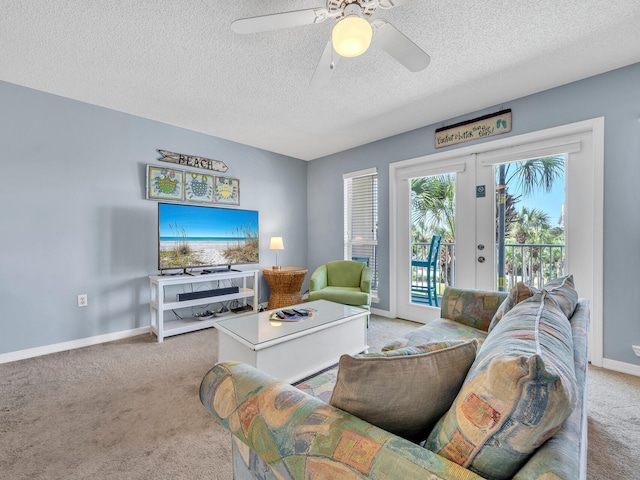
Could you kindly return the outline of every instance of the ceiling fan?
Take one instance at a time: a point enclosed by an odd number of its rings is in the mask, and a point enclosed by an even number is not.
[[[388,9],[407,3],[411,0],[327,0],[326,8],[321,7],[239,19],[232,22],[231,29],[238,34],[248,34],[304,25],[319,23],[331,18],[337,22],[332,31],[332,35],[325,48],[311,80],[312,86],[320,86],[328,82],[341,57],[355,57],[366,52],[371,43],[383,49],[410,71],[417,72],[426,68],[430,62],[430,56],[387,21],[380,19],[371,19],[377,8]]]

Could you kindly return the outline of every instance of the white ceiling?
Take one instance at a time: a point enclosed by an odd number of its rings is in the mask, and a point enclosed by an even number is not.
[[[492,0],[474,1],[416,0],[389,10],[378,10],[372,18],[385,18],[432,56],[431,66],[420,73],[411,73],[380,49],[372,48],[362,57],[342,60],[327,87],[314,89],[308,85],[335,21],[249,35],[234,34],[228,26],[234,19],[325,6],[322,0],[0,0],[0,80],[133,114],[305,160],[320,157],[474,111],[640,61],[640,0]]]

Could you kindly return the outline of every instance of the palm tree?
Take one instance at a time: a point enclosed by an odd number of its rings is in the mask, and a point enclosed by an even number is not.
[[[545,232],[549,231],[551,228],[549,217],[547,213],[539,209],[534,208],[530,209],[523,205],[513,224],[516,228],[513,236],[517,243],[524,244],[529,240],[533,243],[537,243],[541,242]]]
[[[561,250],[552,248],[548,250],[544,247],[545,255],[542,254],[540,245],[551,244],[562,244],[564,239],[564,231],[562,227],[553,227],[548,214],[542,210],[523,206],[513,224],[514,230],[508,237],[509,243],[519,243],[522,247],[508,246],[508,259],[504,268],[513,275],[520,276],[525,283],[533,281],[535,277],[541,275],[547,282],[551,277],[550,270],[557,272],[561,271],[562,265],[562,257]],[[524,244],[531,244],[525,248]]]
[[[551,227],[548,214],[541,210],[534,208],[530,209],[523,205],[515,221],[513,222],[514,230],[510,236],[510,243],[514,242],[523,245],[529,243],[539,243],[545,232],[549,231]],[[521,275],[523,282],[528,283],[539,270],[539,263],[540,251],[539,247],[532,247],[529,249],[522,247],[511,247],[509,256],[513,261],[507,262],[506,269],[513,270],[512,275]]]
[[[431,236],[436,235],[440,236],[445,243],[455,243],[455,174],[445,174],[411,179],[412,223],[412,242],[417,243],[422,252],[416,251],[411,252],[417,258],[425,258],[427,253],[428,245]],[[448,269],[452,264],[452,251],[448,248],[442,248],[439,254],[439,271],[441,282],[446,283],[449,276]]]
[[[517,223],[518,216],[515,208],[522,196],[527,196],[542,187],[548,192],[552,189],[554,182],[564,177],[564,156],[551,156],[500,165],[499,169],[498,194],[503,196],[498,202],[496,239],[498,243],[498,264],[499,290],[504,285],[505,247],[505,236],[509,231],[511,225]],[[445,243],[455,242],[455,174],[445,174],[411,179],[412,225],[412,240],[417,243],[424,242],[433,234],[440,235]],[[509,192],[509,186],[523,194],[515,196]],[[542,232],[542,226],[538,226],[538,230]]]
[[[455,241],[455,174],[444,174],[434,176],[411,179],[412,211],[412,223],[415,228],[413,234],[415,241],[423,240],[432,233],[442,236],[445,241]],[[528,196],[539,188],[544,188],[547,192],[551,190],[555,181],[563,177],[564,167],[564,158],[560,156],[550,156],[502,165],[499,170],[504,170],[505,218],[504,228],[508,231],[511,224],[517,217],[515,206],[521,199],[521,195],[515,196],[509,192],[509,186],[518,187],[523,196]]]
[[[446,243],[455,239],[455,174],[444,174],[434,176],[411,179],[412,197],[412,224],[414,228],[414,239],[418,241],[425,241],[429,234],[440,235]]]
[[[564,169],[564,156],[549,156],[501,165],[500,168],[504,168],[505,181],[504,182],[507,188],[511,185],[518,187],[525,197],[531,195],[533,192],[542,187],[545,191],[550,192],[555,181],[563,177]]]
[[[504,290],[505,259],[505,234],[506,230],[505,199],[508,194],[509,184],[517,186],[525,197],[540,188],[544,188],[546,192],[550,192],[555,181],[563,177],[564,171],[564,156],[548,156],[529,160],[499,165],[498,173],[498,184],[497,188],[498,200],[498,223],[497,227],[498,249],[498,290]]]
[[[508,236],[511,230],[512,224],[516,221],[518,217],[518,213],[516,210],[516,205],[521,199],[521,195],[515,196],[506,191],[505,196],[505,205],[504,212],[505,218],[504,227],[505,235]],[[496,209],[496,220],[495,224],[499,226],[499,209]],[[499,234],[499,230],[496,226],[496,243],[498,240]]]

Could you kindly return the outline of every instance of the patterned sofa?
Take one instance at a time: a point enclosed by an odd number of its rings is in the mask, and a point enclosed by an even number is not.
[[[452,405],[421,442],[409,441],[329,404],[329,399],[339,376],[337,368],[320,374],[294,387],[269,376],[248,365],[232,362],[217,364],[205,375],[200,388],[201,402],[232,435],[234,479],[459,479],[504,478],[549,480],[586,478],[586,392],[588,303],[575,294],[572,277],[562,277],[539,291],[521,284],[508,294],[447,288],[442,303],[441,318],[417,329],[385,347],[388,352],[446,340],[471,340],[481,346]],[[519,395],[518,404],[506,405],[511,398]],[[520,450],[521,443],[528,444],[532,451]],[[561,410],[559,416],[547,412]]]

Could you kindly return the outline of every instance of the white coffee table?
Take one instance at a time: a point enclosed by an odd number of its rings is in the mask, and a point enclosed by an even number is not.
[[[370,312],[364,309],[323,300],[318,300],[290,307],[310,308],[314,310],[313,317],[294,322],[276,321],[270,320],[271,311],[220,320],[214,325],[219,334],[219,362],[238,361],[249,364],[277,378],[289,383],[302,379],[338,362],[341,354],[356,354],[367,350],[367,317]]]

